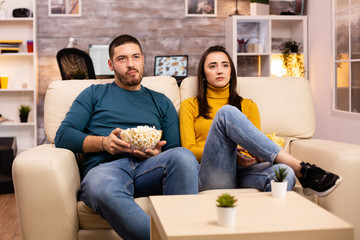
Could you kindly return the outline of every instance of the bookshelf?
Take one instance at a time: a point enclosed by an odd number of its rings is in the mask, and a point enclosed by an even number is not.
[[[0,18],[0,40],[19,40],[23,42],[19,45],[19,51],[16,53],[0,53],[0,76],[8,77],[7,89],[0,88],[0,113],[2,116],[2,120],[0,123],[0,137],[16,137],[17,146],[18,152],[31,148],[37,145],[37,88],[37,56],[36,52],[37,47],[36,40],[36,4],[35,0],[13,0],[5,2],[4,6],[7,11],[5,18]],[[31,111],[29,115],[28,122],[24,123],[20,123],[19,112],[19,108],[21,104],[30,105]],[[24,18],[16,18],[12,17],[12,10],[16,8],[26,8],[30,10],[31,16]],[[28,40],[33,40],[33,52],[28,52],[27,45]]]
[[[265,16],[233,16],[226,19],[225,26],[225,35],[226,47],[232,58],[237,69],[238,76],[266,77],[274,75],[273,70],[276,60],[282,64],[280,59],[281,51],[280,52],[281,44],[287,41],[297,41],[300,45],[305,68],[307,71],[307,16],[292,16],[269,15]],[[249,40],[246,51],[241,48],[238,39]],[[304,77],[307,78],[306,72]]]

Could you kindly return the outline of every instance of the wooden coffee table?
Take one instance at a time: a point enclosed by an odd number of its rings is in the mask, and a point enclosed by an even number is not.
[[[234,227],[222,227],[217,225],[216,208],[216,199],[219,194],[157,196],[150,196],[151,240],[164,239],[188,239],[227,240],[225,239],[268,240],[296,240],[300,239],[311,240],[352,240],[354,235],[353,231],[353,226],[298,194],[294,192],[287,192],[286,198],[280,199],[272,197],[270,192],[259,192],[257,193],[247,193],[231,194],[236,196],[238,200],[237,205],[237,219]]]

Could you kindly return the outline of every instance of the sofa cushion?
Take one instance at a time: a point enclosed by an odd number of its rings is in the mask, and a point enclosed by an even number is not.
[[[85,229],[89,230],[96,229],[111,229],[111,228],[107,221],[97,214],[89,207],[82,201],[78,201],[77,206],[78,213],[79,219],[79,225],[80,229]],[[149,215],[149,198],[147,197],[142,197],[138,198],[135,198],[135,202]]]
[[[252,99],[258,106],[261,118],[262,131],[267,134],[275,133],[279,136],[301,138],[311,138],[315,131],[315,115],[313,101],[309,81],[303,78],[289,77],[238,77],[238,92],[242,97]],[[198,86],[196,77],[188,77],[182,81],[180,88],[181,102],[187,98],[196,96]]]
[[[48,88],[45,96],[44,115],[44,126],[47,138],[53,144],[57,130],[76,97],[77,97],[79,93],[92,84],[105,84],[113,81],[113,79],[104,79],[100,80],[78,80],[56,81],[52,82]],[[163,93],[170,98],[178,112],[180,105],[180,97],[177,83],[174,78],[166,76],[157,76],[155,77],[144,77],[142,84],[143,85],[153,90]]]

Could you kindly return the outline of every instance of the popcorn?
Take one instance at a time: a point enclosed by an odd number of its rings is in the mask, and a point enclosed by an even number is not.
[[[130,148],[133,150],[139,150],[144,152],[146,148],[147,149],[152,149],[156,147],[156,146],[160,140],[162,135],[162,131],[161,130],[157,130],[154,126],[152,128],[148,126],[139,126],[135,128],[129,128],[120,132],[120,138],[124,141],[130,144]]]

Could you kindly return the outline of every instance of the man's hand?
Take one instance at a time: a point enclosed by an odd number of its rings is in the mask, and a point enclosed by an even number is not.
[[[146,149],[145,152],[142,152],[138,150],[132,150],[129,153],[142,160],[144,160],[153,156],[155,156],[161,153],[161,149],[167,142],[165,140],[161,140],[154,149]]]
[[[118,137],[120,132],[123,130],[119,128],[116,128],[106,137],[102,140],[102,145],[104,150],[113,155],[114,155],[125,152],[130,153],[134,150],[132,150],[130,149],[130,145],[126,142],[122,140]]]
[[[130,145],[126,142],[122,140],[118,137],[120,132],[123,130],[119,128],[115,128],[106,138],[105,136],[102,142],[104,150],[113,155],[119,154],[124,152],[129,153],[140,159],[144,160],[153,156],[157,155],[161,152],[161,148],[166,144],[165,140],[159,142],[155,148],[153,149],[146,149],[144,153],[138,150],[134,150],[130,149]]]
[[[242,152],[246,152],[244,151],[246,150],[238,146],[237,149],[237,166],[246,168],[249,167],[253,165],[257,162],[255,157],[250,157],[243,154]]]

